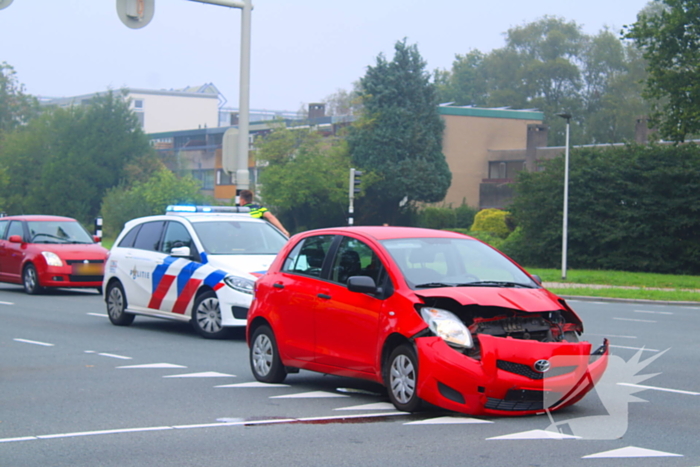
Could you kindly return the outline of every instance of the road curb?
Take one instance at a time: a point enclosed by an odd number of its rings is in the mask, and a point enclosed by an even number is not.
[[[659,300],[637,299],[612,298],[608,297],[581,296],[571,295],[565,295],[559,294],[552,290],[550,290],[558,296],[567,300],[596,301],[619,303],[635,303],[655,305],[668,305],[687,306],[691,306],[700,308],[700,302],[690,301],[663,301]]]

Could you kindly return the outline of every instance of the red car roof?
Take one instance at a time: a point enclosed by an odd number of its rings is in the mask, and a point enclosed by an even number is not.
[[[468,236],[456,232],[432,229],[411,227],[385,226],[350,226],[344,227],[329,228],[314,230],[314,234],[329,233],[341,234],[344,233],[358,233],[372,237],[377,240],[424,237],[443,238],[464,238]]]
[[[76,219],[61,216],[45,215],[18,215],[16,216],[8,216],[0,218],[0,219],[5,220],[13,220],[36,221],[76,221]]]

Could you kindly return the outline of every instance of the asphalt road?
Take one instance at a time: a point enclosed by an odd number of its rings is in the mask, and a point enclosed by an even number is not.
[[[18,286],[0,285],[0,467],[39,466],[364,466],[386,465],[417,466],[700,466],[700,307],[649,305],[569,301],[585,321],[585,338],[596,344],[609,336],[616,365],[609,373],[613,391],[593,392],[573,407],[548,415],[517,418],[475,418],[434,410],[408,416],[392,410],[383,387],[367,382],[305,372],[288,376],[284,386],[251,387],[247,347],[242,335],[223,341],[202,340],[187,324],[137,317],[131,327],[114,327],[107,321],[103,299],[93,291],[60,291],[29,297]],[[545,431],[552,422],[565,424],[559,432]],[[643,381],[639,375],[659,374]],[[649,402],[629,402],[634,396]]]

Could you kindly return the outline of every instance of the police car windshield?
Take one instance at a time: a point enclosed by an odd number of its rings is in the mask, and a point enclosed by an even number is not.
[[[257,222],[234,220],[229,219],[192,223],[207,253],[215,255],[276,255],[286,242],[287,238],[266,222]]]

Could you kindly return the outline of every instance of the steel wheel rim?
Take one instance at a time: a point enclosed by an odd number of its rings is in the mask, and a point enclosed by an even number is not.
[[[392,363],[390,374],[391,391],[397,401],[402,404],[408,403],[414,395],[416,383],[416,379],[415,370],[412,361],[405,355],[401,354],[396,357]]]
[[[28,290],[34,290],[36,286],[37,282],[37,278],[36,271],[32,267],[28,267],[25,272],[24,282],[25,286]]]
[[[253,346],[252,358],[254,367],[257,374],[261,376],[266,376],[270,371],[272,366],[273,354],[272,342],[267,335],[261,334],[256,339]]]
[[[108,313],[112,318],[117,319],[121,316],[124,307],[124,303],[122,293],[118,287],[113,287],[110,291],[107,303]]]
[[[216,333],[222,329],[222,322],[218,299],[212,298],[208,298],[200,303],[196,311],[196,319],[199,327],[207,333]]]

